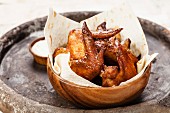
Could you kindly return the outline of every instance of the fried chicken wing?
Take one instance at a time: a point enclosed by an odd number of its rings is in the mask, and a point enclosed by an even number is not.
[[[110,30],[108,29],[106,29],[106,22],[104,22],[99,25],[98,26],[96,30],[97,32],[96,33],[92,32],[92,34],[95,34],[92,36],[99,35],[101,36],[92,37],[95,38],[95,44],[97,48],[97,49],[99,52],[101,48],[106,47],[107,47],[110,41],[110,39],[112,39],[116,38],[116,39],[120,40],[121,36],[120,38],[120,31],[124,28],[116,28],[118,27],[110,29],[111,30],[113,30],[115,34],[108,33],[108,34],[106,33]]]
[[[119,28],[117,29],[107,29],[104,31],[98,30],[100,31],[93,31],[92,33],[92,37],[95,38],[100,38],[100,39],[113,37],[114,36],[120,32],[122,29],[123,31],[123,28]]]
[[[76,60],[80,59],[85,57],[85,51],[86,53],[84,40],[83,36],[82,31],[81,29],[75,29],[71,31],[70,32],[68,38],[67,49],[70,53],[70,58]]]
[[[133,77],[137,74],[136,65],[138,61],[137,57],[134,56],[130,51],[130,43],[131,43],[130,39],[126,39],[126,40],[121,42],[121,39],[120,32],[123,28],[117,28],[107,29],[106,26],[106,22],[101,23],[97,28],[96,31],[90,31],[87,26],[85,21],[83,25],[82,29],[75,29],[71,31],[70,32],[68,38],[67,48],[57,48],[53,55],[53,58],[59,54],[62,53],[66,53],[70,52],[70,60],[69,64],[72,70],[78,75],[88,80],[92,81],[96,76],[100,75],[102,78],[102,85],[103,87],[107,87],[116,86],[125,81]]]
[[[115,79],[117,76],[119,72],[118,70],[118,66],[104,66],[104,71],[101,72],[102,80],[102,86],[106,87],[115,85],[116,84],[115,81],[112,80]]]
[[[92,34],[88,28],[85,22],[83,25],[82,31],[82,35],[84,42],[83,41],[79,41],[76,43],[82,43],[77,45],[82,45],[80,46],[74,45],[70,45],[74,48],[78,48],[76,49],[72,49],[73,52],[71,53],[71,49],[69,45],[68,47],[70,51],[70,54],[75,53],[77,49],[78,51],[82,46],[83,44],[83,48],[84,48],[82,52],[83,56],[82,54],[83,57],[78,57],[80,58],[76,59],[73,57],[72,58],[74,59],[71,59],[70,64],[71,68],[74,72],[80,76],[89,80],[91,80],[98,75],[99,75],[104,62],[103,58],[104,48],[101,49],[99,53],[97,50],[97,49],[94,44],[94,39],[92,38]],[[80,40],[79,39],[81,35],[76,35],[76,39]],[[68,36],[70,37],[69,40],[72,41],[72,36]],[[74,54],[77,56],[79,55]]]
[[[111,37],[108,42],[108,44],[106,50],[104,54],[105,61],[107,65],[113,65],[117,64],[117,57],[116,56],[117,48],[114,47],[115,43],[115,39],[116,40],[120,42],[120,40],[115,37]],[[130,50],[130,43],[131,43],[130,39],[126,39],[122,45],[124,48],[128,50],[129,48]]]
[[[101,49],[102,48],[107,46],[107,44],[108,38],[101,39],[95,38],[95,45],[98,51],[98,53]],[[96,30],[97,31],[106,31],[106,22],[104,22],[99,25],[98,26]]]
[[[102,34],[103,38],[98,38],[100,37],[95,38],[95,44],[97,48],[97,49],[99,52],[102,47],[106,47],[106,52],[105,50],[104,55],[105,63],[108,65],[115,65],[117,61],[116,56],[116,55],[113,48],[112,48],[114,44],[115,40],[116,39],[120,41],[121,38],[120,33],[120,31],[124,28],[120,28],[114,27],[116,28],[112,28],[112,30],[115,30],[115,34],[114,35],[110,35],[110,38],[109,35],[105,36],[105,39],[104,37],[104,33],[103,36]],[[99,26],[98,26],[96,31],[99,32],[100,32],[98,35],[102,36],[101,35],[101,33],[105,32],[109,30],[106,29],[106,22],[101,23]],[[126,42],[125,44],[127,45],[128,44],[126,40],[125,42]]]
[[[137,74],[136,65],[136,64],[138,60],[135,56],[122,45],[120,43],[118,40],[115,40],[114,46],[113,48],[116,55],[116,58],[118,63],[119,69],[114,67],[109,67],[109,66],[104,68],[104,70],[101,74],[103,82],[102,81],[102,86],[106,87],[111,86],[116,86],[120,84],[120,83],[125,81],[133,77]]]
[[[123,31],[123,28],[114,28],[106,29],[106,22],[104,22],[99,25],[98,26],[96,30],[97,31],[91,31],[92,33],[92,37],[98,39],[103,39],[112,37],[120,33],[122,29]]]

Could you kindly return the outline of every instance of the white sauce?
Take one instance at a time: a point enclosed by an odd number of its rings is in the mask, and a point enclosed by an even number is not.
[[[43,57],[47,57],[49,53],[46,40],[41,40],[37,42],[32,46],[32,50],[34,54],[35,52],[35,54]]]

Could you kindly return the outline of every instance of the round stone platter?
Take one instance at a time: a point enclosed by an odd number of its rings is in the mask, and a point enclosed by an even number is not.
[[[146,112],[161,113],[170,113],[170,31],[163,27],[157,24],[147,20],[139,18],[139,20],[145,33],[146,37],[149,47],[150,54],[157,52],[160,53],[153,62],[152,65],[151,75],[148,84],[143,93],[139,97],[129,104],[118,107],[113,108],[99,109],[90,109],[76,106],[60,97],[54,90],[49,81],[46,70],[46,67],[35,63],[35,62],[28,48],[30,43],[37,38],[44,36],[43,31],[47,17],[43,17],[25,23],[16,27],[5,34],[0,38],[0,110],[6,113],[21,113],[19,112],[26,113],[30,112],[33,113],[42,113],[67,112],[72,113],[77,112],[84,113],[89,112],[94,113],[117,112],[121,113],[125,112],[128,113],[135,112],[142,113]],[[79,22],[80,21],[90,17],[100,12],[70,12],[68,13],[63,13],[62,15]]]

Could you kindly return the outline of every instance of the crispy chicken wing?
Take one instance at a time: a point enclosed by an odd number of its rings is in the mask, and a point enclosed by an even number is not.
[[[116,86],[125,81],[133,77],[137,74],[136,65],[138,61],[138,60],[130,51],[130,43],[131,43],[130,39],[126,39],[122,44],[121,39],[120,32],[123,28],[118,28],[106,29],[106,22],[101,23],[98,27],[96,31],[90,31],[87,26],[85,22],[84,23],[82,29],[75,29],[71,31],[70,32],[68,38],[67,48],[57,48],[53,55],[53,57],[54,57],[61,53],[65,53],[70,52],[70,63],[69,63],[72,70],[78,75],[86,79],[91,81],[94,78],[99,75],[102,77],[102,85],[103,87],[107,87]]]
[[[100,49],[107,46],[107,44],[108,38],[105,38],[101,39],[95,38],[95,46],[96,46],[98,51],[102,50]],[[106,31],[106,22],[101,23],[97,28],[96,31]]]
[[[119,68],[114,67],[116,66],[111,66],[105,67],[103,72],[101,74],[103,82],[102,81],[102,86],[106,87],[111,86],[116,86],[120,84],[120,83],[125,81],[133,77],[137,74],[136,65],[136,64],[138,60],[135,56],[122,45],[120,43],[118,40],[115,40],[115,42],[113,48],[116,55],[116,57],[118,64]]]
[[[113,28],[111,29],[115,31],[115,34],[111,36],[110,34],[109,36],[109,32],[107,36],[106,35],[104,39],[104,35],[103,33],[103,38],[95,38],[95,44],[97,48],[97,49],[99,52],[102,47],[106,47],[106,52],[105,50],[104,55],[105,63],[108,65],[115,65],[117,61],[116,56],[116,55],[113,48],[112,48],[114,44],[115,40],[116,39],[120,41],[121,38],[120,33],[120,31],[124,28],[119,28],[115,27],[117,28]],[[100,24],[97,28],[97,32],[101,32],[97,35],[101,35],[101,33],[108,31],[106,28],[106,22],[104,22]],[[128,44],[129,38],[128,41],[126,39],[125,43],[125,47]],[[129,44],[130,46],[130,43]]]
[[[106,50],[104,54],[105,63],[108,65],[116,65],[117,63],[117,59],[116,54],[117,50],[114,45],[115,45],[115,40],[119,41],[121,41],[114,37],[111,37],[108,42],[108,44]],[[131,43],[130,39],[126,39],[122,45],[124,48],[128,50],[129,48],[130,50],[130,43]]]
[[[75,29],[71,31],[70,32],[68,38],[67,49],[70,53],[70,59],[72,59],[77,60],[85,57],[85,51],[86,53],[84,38],[82,32],[82,30],[80,29]]]
[[[83,25],[82,31],[82,35],[80,32],[74,32],[74,35],[72,34],[69,35],[69,39],[68,48],[70,51],[71,56],[75,56],[70,60],[70,65],[72,70],[77,74],[80,76],[89,80],[91,80],[98,75],[99,75],[104,62],[103,58],[104,48],[101,49],[99,53],[97,50],[97,49],[94,44],[94,39],[92,38],[92,34],[88,28],[85,22]],[[82,56],[80,57],[77,53],[79,49],[80,49],[82,48],[84,49],[80,51],[82,52],[81,54]],[[78,45],[74,44],[75,45],[71,45],[75,42],[71,42],[74,41],[78,40],[77,43],[79,43]],[[75,34],[78,33],[79,35]],[[76,37],[76,38],[74,37],[75,35]],[[76,40],[73,39],[75,38]],[[73,54],[75,55],[72,55]]]
[[[96,30],[98,32],[93,33],[95,32],[92,32],[93,36],[94,39],[95,37],[95,44],[97,48],[97,49],[99,52],[101,48],[106,47],[109,45],[110,39],[114,39],[115,38],[119,40],[120,40],[121,36],[120,38],[120,31],[124,29],[122,28],[116,28],[118,27],[110,29],[111,31],[112,29],[112,33],[107,32],[110,30],[108,29],[106,29],[106,22],[104,22],[102,23],[98,26]]]
[[[119,66],[104,66],[104,71],[101,72],[102,80],[102,86],[106,87],[115,85],[116,84],[114,80],[117,76],[119,74],[118,67]]]

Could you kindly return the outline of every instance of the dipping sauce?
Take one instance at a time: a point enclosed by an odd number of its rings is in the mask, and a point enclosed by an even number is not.
[[[49,53],[47,44],[46,40],[40,40],[38,41],[33,45],[31,49],[33,50],[31,51],[37,55],[44,57],[48,57],[48,53]]]

